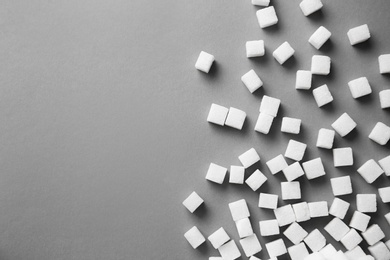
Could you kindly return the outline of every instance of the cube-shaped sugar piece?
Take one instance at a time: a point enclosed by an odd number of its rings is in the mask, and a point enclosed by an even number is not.
[[[383,203],[389,203],[390,201],[390,187],[383,187],[385,188],[380,188],[378,189],[379,195],[380,196]]]
[[[339,196],[349,194],[353,193],[352,192],[352,185],[351,181],[350,176],[345,176],[341,177],[331,178],[331,185],[334,196]]]
[[[321,127],[318,134],[316,146],[320,148],[329,149],[331,149],[333,146],[334,139],[335,135],[335,131],[333,130],[322,128]]]
[[[220,184],[222,184],[225,178],[226,172],[227,174],[227,168],[223,167],[213,163],[210,163],[210,165],[206,175],[206,179],[213,182]]]
[[[269,6],[270,0],[252,0],[252,4],[254,5],[261,6]]]
[[[381,122],[378,122],[373,129],[369,135],[369,138],[377,143],[381,145],[385,145],[390,139],[390,127]]]
[[[241,254],[234,240],[230,240],[230,241],[218,248],[218,250],[223,260],[234,260],[240,257],[241,255]]]
[[[297,141],[291,139],[289,142],[284,156],[293,160],[297,161],[301,161],[303,158],[307,145],[301,142]]]
[[[229,183],[239,184],[243,184],[244,182],[245,168],[241,166],[236,166],[232,165],[230,168]]]
[[[264,56],[265,53],[264,42],[263,40],[255,40],[253,41],[247,41],[246,44],[246,54],[248,58]]]
[[[259,221],[260,232],[261,236],[265,237],[266,236],[271,236],[280,234],[280,231],[278,221],[275,219],[271,220]]]
[[[282,121],[281,130],[282,132],[294,134],[299,134],[300,130],[301,123],[301,119],[294,118],[288,117],[283,117]]]
[[[262,86],[263,84],[262,80],[260,78],[253,69],[252,69],[241,77],[241,79],[244,84],[248,89],[251,93],[252,93]]]
[[[390,106],[390,89],[385,89],[387,90],[383,90],[379,92],[380,104],[382,109],[389,108]]]
[[[313,95],[317,104],[318,107],[321,107],[333,101],[333,97],[327,85],[325,84],[321,86],[314,89],[313,91]]]
[[[324,257],[326,258],[324,259],[332,259],[333,257],[337,252],[337,251],[332,244],[328,243],[330,244],[328,244],[318,252],[323,256]]]
[[[201,51],[195,65],[195,68],[203,72],[208,73],[212,65],[215,60],[215,57],[207,52]]]
[[[314,252],[317,252],[323,248],[326,244],[326,239],[323,235],[318,229],[315,229],[307,235],[304,239],[304,241],[309,248]]]
[[[374,245],[368,247],[368,249],[371,254],[375,259],[376,260],[386,260],[390,259],[390,251],[388,247],[382,242],[379,242]]]
[[[294,222],[295,222],[295,214],[291,205],[289,204],[284,206],[283,206],[276,209],[274,211],[275,216],[278,222],[280,227],[288,225]]]
[[[358,26],[351,29],[347,32],[347,35],[349,39],[351,45],[354,45],[365,41],[369,39],[370,37],[370,33],[367,24],[363,24],[365,25]]]
[[[287,253],[287,250],[285,246],[284,242],[281,238],[274,241],[267,243],[266,242],[266,247],[268,254],[271,258],[273,257],[277,257],[283,255]]]
[[[357,125],[355,121],[346,113],[344,113],[331,125],[334,130],[342,137],[343,137],[350,133]]]
[[[266,164],[270,171],[273,175],[283,170],[287,167],[288,167],[287,163],[283,155],[281,154],[266,162]]]
[[[369,213],[376,212],[377,210],[377,205],[376,194],[357,194],[356,197],[356,202],[357,210],[363,213]]]
[[[194,191],[184,200],[182,204],[192,213],[205,201]]]
[[[328,232],[336,241],[340,241],[350,230],[350,229],[343,221],[336,217],[335,216],[324,228],[324,230]]]
[[[298,70],[296,74],[296,81],[295,88],[298,89],[302,89],[307,90],[311,88],[312,80],[312,75],[311,71],[302,70]]]
[[[362,233],[362,235],[363,237],[370,246],[373,245],[382,239],[385,238],[385,235],[381,228],[376,224],[374,224],[369,227],[368,227],[366,231]]]
[[[186,239],[194,249],[195,249],[203,243],[205,242],[205,238],[204,237],[200,231],[196,226],[194,226],[185,233],[184,236]]]
[[[300,184],[298,181],[293,181],[291,182],[281,182],[281,189],[282,199],[285,200],[301,199],[301,195]]]
[[[322,161],[320,157],[319,157],[303,163],[302,166],[305,172],[306,176],[309,180],[323,176],[326,174],[324,168]]]
[[[357,168],[358,173],[362,176],[367,183],[372,183],[384,172],[380,166],[372,159],[371,159],[366,162],[358,169]]]
[[[243,111],[236,108],[230,107],[228,113],[225,123],[225,125],[236,129],[241,130],[244,124],[246,117],[246,113]]]
[[[295,51],[287,41],[283,43],[273,52],[273,56],[281,65],[291,57],[294,55]]]
[[[390,54],[383,54],[378,57],[380,72],[381,74],[390,73]]]
[[[390,176],[390,155],[378,161],[379,164],[384,171],[386,175],[386,176]]]
[[[267,180],[267,178],[260,170],[256,170],[253,174],[246,179],[245,183],[254,191],[258,190]]]
[[[331,206],[329,210],[329,214],[340,219],[344,219],[345,216],[349,208],[350,204],[350,203],[347,202],[336,197],[333,201]]]
[[[217,249],[224,244],[230,240],[230,238],[228,234],[226,232],[223,227],[221,227],[209,236],[208,239],[211,243],[214,248]]]
[[[284,169],[283,172],[287,180],[290,182],[296,179],[305,174],[304,171],[299,163],[300,162],[295,162]]]
[[[262,249],[262,248],[256,234],[253,234],[239,241],[246,256],[249,257],[261,251]]]
[[[348,259],[352,260],[357,259],[359,259],[366,256],[365,252],[364,252],[360,246],[356,246],[356,247],[346,252],[345,251],[345,256],[346,255]]]
[[[241,219],[235,222],[238,233],[240,238],[243,238],[253,234],[254,233],[249,218],[243,218],[245,219]]]
[[[348,147],[343,147],[345,148],[339,148],[333,149],[333,156],[334,166],[337,167],[348,166],[352,166],[353,164],[353,153],[352,148]]]
[[[258,154],[254,148],[251,148],[245,152],[238,157],[238,158],[242,164],[245,168],[248,168],[259,161],[260,161],[260,158]]]
[[[309,220],[310,220],[310,213],[309,209],[308,204],[307,202],[301,202],[299,203],[293,204],[292,206],[296,217],[296,221],[299,222],[303,222]]]
[[[333,256],[332,260],[349,260],[343,251],[339,250],[340,251],[336,251],[338,252]]]
[[[327,75],[330,73],[331,61],[330,57],[321,55],[313,55],[311,65],[311,70],[312,74],[321,75]]]
[[[331,33],[329,30],[322,26],[320,26],[311,36],[308,41],[309,41],[310,44],[317,49],[317,50],[321,48],[326,41],[331,37]]]
[[[305,17],[319,10],[323,7],[321,0],[303,0],[299,5]]]
[[[355,211],[351,219],[349,226],[353,228],[362,232],[364,232],[367,228],[371,217],[365,214],[358,211]]]
[[[308,205],[310,216],[311,218],[322,217],[328,216],[329,214],[327,201],[320,201],[316,202],[312,202],[308,203]]]
[[[309,253],[304,243],[299,243],[299,244],[292,246],[287,249],[290,256],[291,260],[302,260],[309,255]]]
[[[265,193],[260,193],[259,198],[259,205],[258,203],[259,208],[272,209],[276,209],[278,204],[278,195]]]
[[[228,114],[229,109],[227,108],[213,103],[211,106],[207,119],[208,122],[222,126],[225,124],[226,118]]]
[[[255,131],[265,134],[268,134],[272,125],[272,124],[274,117],[270,115],[264,113],[260,113],[255,126]]]
[[[367,78],[365,77],[361,77],[348,82],[348,85],[353,98],[359,98],[361,97],[372,93],[372,90]]]
[[[265,28],[276,24],[278,23],[278,18],[276,14],[275,10],[273,6],[269,6],[269,7],[264,8],[257,11],[256,14],[258,21],[259,24],[261,28]]]
[[[348,251],[353,249],[359,244],[363,241],[363,239],[358,233],[355,229],[350,229],[350,230],[340,241]]]
[[[271,116],[276,117],[280,106],[281,100],[279,99],[264,95],[261,102],[260,109],[259,108],[260,113],[264,113]]]
[[[241,219],[248,218],[250,215],[248,207],[246,202],[245,199],[242,199],[231,203],[229,203],[229,207],[232,217],[234,221],[237,221]]]
[[[282,233],[295,245],[296,245],[302,242],[304,238],[308,235],[308,233],[302,226],[295,222],[294,222]]]

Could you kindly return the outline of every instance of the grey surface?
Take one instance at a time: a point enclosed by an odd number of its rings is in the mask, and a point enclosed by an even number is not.
[[[261,163],[250,169],[260,168],[270,179],[261,191],[279,193],[282,175],[272,176],[265,165],[266,161],[285,151],[288,140],[292,138],[306,142],[309,147],[304,160],[322,156],[328,176],[309,182],[301,178],[303,196],[307,201],[333,200],[328,177],[352,175],[354,192],[377,193],[377,188],[389,185],[389,180],[384,176],[370,186],[356,173],[356,168],[370,158],[379,159],[389,154],[389,145],[382,147],[366,138],[377,120],[390,125],[389,112],[380,110],[378,92],[390,86],[390,78],[379,74],[377,59],[379,54],[390,52],[390,2],[386,0],[367,1],[363,0],[324,1],[323,11],[307,18],[302,15],[296,0],[272,1],[279,16],[279,25],[263,30],[259,28],[255,14],[257,8],[251,5],[249,0],[231,1],[216,0],[176,1],[33,0],[29,1],[2,0],[0,11],[0,113],[1,117],[0,134],[0,259],[84,259],[205,259],[217,253],[209,243],[194,251],[183,237],[185,231],[196,224],[207,237],[222,225],[237,242],[238,236],[227,206],[229,202],[244,198],[248,200],[253,226],[258,235],[258,220],[273,218],[271,211],[257,209],[258,193],[245,186],[208,183],[204,178],[210,161],[225,166],[240,164],[236,156],[254,146],[261,156]],[[355,151],[355,167],[334,169],[331,151],[316,149],[315,144],[318,128],[329,126],[342,112],[348,112],[358,123],[357,129],[345,139],[337,136],[336,147],[352,146]],[[332,56],[331,75],[314,77],[314,87],[327,83],[336,100],[322,110],[317,107],[310,91],[295,91],[294,86],[296,69],[310,69],[311,56],[318,53]],[[281,98],[282,107],[279,115],[301,118],[303,122],[302,134],[296,136],[280,133],[281,116],[275,120],[270,135],[263,135],[253,131],[262,94]],[[248,115],[243,131],[210,125],[205,121],[211,102],[243,109]],[[373,94],[359,100],[352,99],[346,84],[350,80],[361,76],[367,76],[373,88]],[[368,23],[372,36],[368,42],[355,47],[349,45],[346,34],[349,28]],[[320,24],[332,31],[332,40],[317,52],[306,40]],[[252,67],[264,80],[264,87],[252,96],[243,85],[239,78]],[[296,49],[295,56],[282,67],[272,58],[272,51],[286,40]],[[248,60],[245,55],[245,40],[265,39],[266,57]],[[214,54],[217,60],[208,76],[194,69],[194,65],[200,50]],[[195,189],[206,201],[205,206],[192,215],[180,204]],[[389,211],[388,206],[380,203],[379,211],[371,223],[378,222],[390,238],[389,227],[382,216]],[[305,223],[306,229],[321,228],[331,217]],[[355,195],[341,197],[350,201],[355,209]],[[267,254],[264,249],[258,256],[267,260]],[[261,238],[262,246],[274,238]],[[328,241],[342,248],[328,236]],[[346,219],[348,223],[352,213],[351,209]]]

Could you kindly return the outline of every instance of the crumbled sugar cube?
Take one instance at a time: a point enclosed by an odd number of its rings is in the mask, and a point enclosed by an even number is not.
[[[297,161],[301,161],[303,158],[307,145],[305,144],[291,139],[289,142],[284,156],[290,159]]]
[[[225,123],[225,125],[236,129],[241,130],[244,124],[246,118],[246,114],[244,111],[231,107],[230,106],[228,113]]]
[[[287,200],[300,199],[301,197],[300,183],[297,181],[294,181],[290,182],[281,182],[281,188],[282,198],[283,200]]]
[[[259,108],[260,113],[264,113],[271,116],[276,117],[281,103],[281,100],[279,99],[264,95],[261,102],[260,109]]]
[[[283,155],[281,154],[279,154],[279,155],[270,160],[266,162],[266,164],[270,171],[273,175],[283,170],[287,167],[288,167],[287,163]],[[390,156],[389,157],[390,159]],[[389,168],[390,170],[390,167]]]
[[[296,179],[305,174],[304,171],[299,163],[300,162],[295,162],[283,170],[283,172],[287,180],[290,182]]]
[[[205,242],[205,238],[204,237],[200,231],[196,226],[194,226],[185,233],[184,236],[193,248],[195,249],[203,243]]]
[[[216,164],[212,163],[210,163],[210,165],[206,175],[206,179],[213,182],[220,184],[222,184],[225,178],[225,176],[227,172],[227,168],[225,168]]]
[[[333,256],[332,260],[349,260],[345,254],[340,249],[339,252],[338,250],[334,256]]]
[[[323,248],[319,251],[320,254],[325,257],[325,259],[331,260],[333,256],[337,253],[337,251],[332,244],[328,243],[330,244],[328,244]]]
[[[371,217],[365,214],[358,211],[355,211],[351,219],[349,226],[363,232],[367,229]]]
[[[294,55],[295,51],[287,41],[283,43],[273,52],[273,56],[281,65]]]
[[[296,221],[299,222],[303,222],[309,220],[310,220],[310,214],[307,202],[300,202],[302,203],[293,204],[292,206],[296,217]]]
[[[282,132],[294,134],[299,134],[300,130],[301,123],[301,119],[287,117],[283,117],[282,121],[281,130]]]
[[[308,205],[310,216],[311,218],[322,217],[328,216],[329,214],[327,201],[320,201],[316,202],[312,202],[308,203]]]
[[[251,176],[249,176],[245,182],[250,188],[254,191],[258,190],[267,180],[267,178],[260,170],[256,170]]]
[[[270,0],[252,0],[252,4],[254,5],[263,6],[269,6]]]
[[[350,229],[343,221],[336,217],[335,216],[324,228],[324,230],[337,241],[340,241],[350,230]]]
[[[225,124],[226,118],[228,114],[228,108],[212,103],[207,119],[208,122],[222,126],[226,125]]]
[[[367,183],[371,183],[373,182],[384,172],[380,166],[372,159],[371,159],[366,162],[358,169],[357,168],[358,173],[362,176]]]
[[[345,148],[339,148],[333,149],[333,154],[334,166],[337,167],[348,166],[352,166],[353,164],[353,153],[352,148],[348,147],[343,147]]]
[[[316,145],[317,147],[327,149],[332,149],[335,135],[335,131],[333,130],[322,128],[319,131]]]
[[[271,236],[280,234],[280,231],[278,221],[275,219],[271,220],[259,221],[260,232],[261,236],[265,237],[266,236]]]
[[[304,238],[308,235],[308,232],[299,225],[298,223],[294,222],[282,233],[295,245],[296,245],[302,242]]]
[[[212,65],[215,60],[215,57],[207,52],[201,51],[195,65],[195,68],[203,72],[208,73]]]
[[[291,260],[303,260],[307,255],[308,257],[309,253],[304,243],[300,243],[296,245],[294,245],[292,246],[287,249],[290,256]]]
[[[241,254],[234,240],[230,240],[230,241],[218,248],[218,250],[223,260],[234,260],[240,257],[241,255]]]
[[[390,139],[390,127],[381,122],[378,122],[373,129],[369,135],[369,138],[377,143],[381,145],[385,145]]]
[[[363,241],[363,239],[358,233],[355,229],[350,229],[350,230],[340,241],[344,246],[347,250],[351,250],[354,248]]]
[[[361,97],[372,93],[372,90],[367,78],[365,77],[361,77],[348,82],[348,85],[353,98],[359,98]]]
[[[309,248],[314,252],[317,252],[323,248],[326,244],[326,239],[318,229],[315,229],[307,235],[304,239],[304,241]]]
[[[246,256],[249,257],[261,251],[262,249],[262,248],[256,234],[253,234],[239,241]]]
[[[260,161],[260,158],[258,154],[254,148],[252,148],[250,149],[239,156],[238,158],[242,164],[245,168],[248,168],[257,162]]]
[[[380,196],[383,203],[389,203],[390,201],[390,187],[383,187],[385,188],[380,188],[378,189],[379,195]]]
[[[214,248],[217,249],[224,244],[230,240],[230,238],[228,234],[226,232],[223,227],[221,227],[209,236],[208,239],[211,243]]]
[[[352,249],[347,251],[346,253],[345,251],[345,255],[346,255],[348,259],[352,260],[359,259],[362,257],[366,256],[365,252],[364,252],[360,246],[356,246],[356,247]]]
[[[329,30],[322,26],[320,26],[311,36],[308,41],[309,41],[310,44],[317,49],[317,50],[321,48],[326,41],[331,37],[331,33]]]
[[[379,164],[384,171],[384,174],[385,172],[386,176],[390,176],[390,155],[378,161]]]
[[[390,89],[385,89],[387,90],[383,90],[379,92],[380,104],[382,109],[389,108],[390,106]],[[390,74],[390,71],[389,72]]]
[[[368,247],[368,249],[373,257],[376,259],[374,260],[386,260],[390,259],[390,251],[383,242],[379,242],[374,245]]]
[[[276,24],[278,23],[278,18],[276,14],[275,10],[273,6],[269,6],[269,7],[264,8],[257,11],[256,14],[258,21],[259,24],[261,28],[265,28]]]
[[[255,131],[265,134],[268,134],[272,125],[274,117],[264,113],[260,113],[255,126]]]
[[[231,203],[229,203],[229,207],[232,217],[234,221],[237,221],[241,219],[248,218],[250,215],[248,207],[246,202],[245,199],[242,199]]]
[[[299,5],[305,17],[319,10],[323,7],[321,0],[303,0]]]
[[[374,224],[369,227],[368,227],[366,231],[362,233],[363,238],[365,239],[367,243],[371,246],[375,244],[379,241],[386,237],[385,236],[385,235],[381,228],[376,224]]]
[[[232,165],[230,168],[229,181],[229,183],[239,184],[243,184],[244,182],[245,168],[241,166],[236,166]]]
[[[296,74],[296,81],[295,88],[298,89],[302,89],[307,90],[311,88],[312,80],[312,75],[311,71],[302,70],[298,70]]]
[[[338,177],[329,179],[331,180],[332,193],[333,191],[334,196],[339,196],[349,194],[353,193],[352,192],[352,185],[351,181],[350,176],[345,176],[341,177]]]
[[[356,202],[357,210],[363,213],[369,213],[376,212],[377,210],[377,205],[376,194],[357,194],[356,197]]]
[[[331,125],[334,130],[342,137],[343,137],[350,133],[357,125],[355,121],[346,113],[344,113]]]
[[[384,215],[384,216],[390,226],[390,212]]]
[[[283,255],[287,253],[287,250],[285,246],[284,242],[281,238],[274,241],[267,243],[266,242],[266,247],[268,254],[271,258],[273,257],[277,257]]]
[[[390,54],[383,54],[378,57],[380,72],[381,74],[390,73]]]
[[[260,78],[253,69],[252,69],[241,77],[241,79],[244,84],[248,89],[248,90],[252,93],[261,87],[263,84],[262,80]]]
[[[310,254],[303,259],[305,260],[327,260],[318,252],[314,252]]]
[[[322,161],[320,157],[302,163],[302,166],[306,175],[307,179],[311,180],[312,179],[317,178],[326,174],[324,168]]]
[[[312,74],[321,75],[327,75],[330,73],[331,61],[330,57],[321,55],[313,55],[311,65],[311,70]]]
[[[259,208],[274,209],[278,208],[277,207],[278,201],[278,195],[273,194],[261,193],[260,192],[259,199],[259,205],[258,203]]]
[[[358,26],[351,29],[347,32],[347,35],[349,39],[351,45],[354,45],[365,41],[369,39],[370,37],[370,33],[367,24],[363,24],[365,25]]]
[[[249,218],[243,218],[245,219],[241,219],[235,222],[238,233],[240,238],[244,238],[248,236],[253,234],[254,233]]]
[[[252,41],[247,41],[246,44],[246,52],[247,58],[259,57],[264,56],[265,53],[264,42],[263,40],[256,40]]]
[[[280,227],[288,225],[296,221],[295,216],[292,206],[289,204],[284,206],[283,206],[276,209],[274,211],[275,216],[278,222]]]
[[[327,85],[325,84],[321,86],[314,89],[313,91],[313,95],[318,107],[321,107],[333,101],[333,97]]]
[[[192,213],[205,201],[194,191],[184,200],[182,204]]]
[[[329,214],[340,219],[344,219],[345,216],[349,208],[350,204],[350,203],[336,197],[333,201],[331,206],[329,210]]]

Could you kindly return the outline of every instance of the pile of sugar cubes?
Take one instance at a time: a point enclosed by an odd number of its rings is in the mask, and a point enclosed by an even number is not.
[[[222,166],[211,161],[204,178],[215,185],[222,185],[225,181],[230,184],[246,186],[254,192],[259,192],[258,208],[273,213],[274,217],[270,219],[262,219],[257,223],[253,220],[246,200],[241,197],[227,205],[239,239],[235,241],[223,226],[210,231],[201,230],[196,226],[189,228],[184,234],[185,240],[195,249],[208,241],[220,256],[210,256],[209,260],[227,260],[242,259],[259,260],[260,252],[266,251],[269,259],[275,260],[284,255],[288,255],[293,260],[390,260],[390,240],[385,241],[385,231],[376,222],[377,217],[382,217],[390,224],[390,212],[383,216],[372,217],[377,211],[378,203],[390,203],[390,186],[377,188],[378,193],[354,193],[353,178],[360,178],[369,184],[374,183],[381,175],[390,176],[390,155],[379,160],[369,159],[362,165],[357,165],[357,170],[349,175],[330,178],[329,182],[325,182],[326,171],[321,157],[303,161],[308,145],[290,137],[283,151],[264,163],[268,167],[263,172],[258,169],[252,169],[261,161],[259,152],[253,147],[236,156],[241,165]],[[352,147],[335,147],[335,138],[345,138],[359,126],[348,113],[337,114],[329,128],[319,128],[315,147],[332,151],[334,167],[354,167],[354,152]],[[331,74],[331,57],[323,55],[312,55],[310,69],[296,71],[295,89],[299,91],[311,90],[316,104],[320,108],[332,102],[334,98],[326,84],[312,88],[312,79],[318,75],[325,76]],[[278,112],[282,102],[279,98],[262,95],[254,131],[267,135],[271,130],[274,120],[281,120],[280,131],[291,137],[301,133],[302,119],[294,117],[278,117]],[[212,103],[206,121],[212,124],[242,130],[247,116],[246,112],[237,108]],[[328,185],[328,190],[333,199],[329,204],[326,200],[306,202],[303,198],[301,183],[303,177],[309,181],[319,178],[323,185]],[[251,0],[252,4],[260,9],[255,13],[260,29],[276,25],[279,21],[276,8],[270,5],[270,0]],[[352,78],[347,84],[353,100],[373,93],[368,78],[362,75],[357,78]],[[371,39],[370,31],[367,24],[355,26],[345,33],[350,45],[356,45]],[[390,127],[382,122],[376,122],[367,138],[380,145],[386,145],[390,139]],[[332,36],[330,29],[320,25],[310,36],[308,43],[318,51]],[[273,51],[272,56],[281,66],[295,54],[295,48],[286,41],[281,41],[278,47]],[[245,42],[246,58],[260,58],[265,55],[265,39],[257,39]],[[256,70],[252,69],[240,77],[243,84],[251,94],[264,85]],[[202,50],[194,66],[202,73],[208,73],[212,67],[216,57]],[[303,0],[298,4],[304,16],[308,16],[323,9],[322,0]],[[194,213],[206,201],[194,190],[182,203],[189,212]],[[262,186],[277,175],[285,180],[280,182],[280,195],[262,191]],[[390,54],[383,54],[378,57],[380,75],[390,73]],[[390,88],[379,92],[380,108],[385,109],[390,108]],[[308,230],[303,222],[315,221],[319,218],[325,218],[327,224]],[[337,250],[334,243],[339,243],[345,250]],[[348,199],[351,195],[354,199],[353,209]],[[262,237],[271,238],[262,246]],[[346,217],[349,209],[352,215],[348,221]]]

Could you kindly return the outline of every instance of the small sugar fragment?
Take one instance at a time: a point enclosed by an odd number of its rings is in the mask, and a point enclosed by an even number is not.
[[[369,29],[367,24],[363,24],[365,25],[358,26],[351,29],[347,32],[347,35],[349,39],[351,45],[354,45],[365,41],[369,39],[370,38],[370,34]]]
[[[321,55],[313,55],[311,65],[311,72],[312,74],[321,75],[327,75],[330,73],[331,61],[330,57]]]
[[[308,204],[307,202],[300,202],[302,203],[297,203],[292,205],[296,217],[296,221],[298,222],[302,222],[310,220],[310,213],[309,209]]]
[[[326,41],[331,37],[331,33],[329,30],[322,26],[320,26],[311,36],[308,41],[309,41],[310,44],[317,49],[317,50],[321,48]]]
[[[264,113],[260,113],[255,126],[255,131],[265,134],[268,134],[272,125],[274,117],[270,115]]]
[[[338,196],[350,194],[352,193],[352,185],[351,181],[350,176],[345,176],[341,177],[338,177],[329,179],[331,180],[332,193],[333,191],[334,196]]]
[[[321,0],[304,0],[299,4],[300,8],[305,16],[307,16],[319,10],[323,7]]]
[[[298,70],[296,74],[296,82],[295,87],[296,89],[300,89],[307,90],[311,88],[312,80],[312,75],[311,71],[302,70]]]
[[[365,77],[361,77],[348,82],[348,85],[353,98],[356,99],[367,95],[372,93],[372,90],[367,78]]]
[[[304,243],[299,243],[299,244],[292,246],[287,249],[290,256],[291,260],[303,260],[307,255],[308,257],[309,253]]]
[[[296,221],[295,216],[292,206],[289,204],[284,206],[283,206],[276,209],[274,211],[275,216],[278,222],[280,227],[288,225]]]
[[[212,65],[215,60],[215,57],[207,52],[201,51],[196,62],[195,67],[197,69],[203,72],[208,73]]]
[[[345,148],[339,148],[333,149],[333,157],[334,165],[335,167],[352,166],[353,164],[353,153],[352,148],[348,147],[343,147]]]
[[[340,241],[348,251],[353,249],[359,244],[363,241],[363,239],[358,233],[355,229],[350,229],[350,230]]]
[[[293,181],[301,176],[302,176],[305,174],[304,171],[299,163],[300,162],[295,162],[284,169],[283,172],[288,182],[292,182]]]
[[[266,242],[266,247],[268,254],[271,258],[273,257],[277,257],[283,255],[287,253],[287,249],[286,248],[283,240],[281,239],[277,239],[277,240],[267,243]]]
[[[390,259],[390,251],[383,242],[379,242],[374,245],[368,247],[368,249],[373,257],[376,259],[374,260],[386,260]]]
[[[384,171],[386,175],[386,176],[390,176],[390,155],[378,161],[379,164]]]
[[[380,196],[383,203],[389,203],[390,201],[390,185],[389,187],[379,188],[378,190],[379,196]]]
[[[350,205],[351,204],[347,202],[336,197],[333,201],[331,206],[329,210],[329,214],[340,219],[344,219],[345,215],[346,215]]]
[[[322,161],[320,157],[302,163],[302,166],[305,172],[307,179],[311,180],[312,179],[313,179],[326,175],[324,167]]]
[[[245,199],[242,199],[237,201],[229,203],[229,207],[232,217],[234,221],[237,221],[241,219],[248,218],[250,215],[248,207],[246,202]]]
[[[261,171],[257,169],[251,176],[249,176],[245,182],[253,191],[257,191],[267,180],[267,178]]]
[[[327,201],[320,201],[316,202],[312,202],[308,203],[308,205],[310,216],[311,218],[322,217],[328,216],[329,214]]]
[[[207,119],[208,122],[222,126],[226,125],[225,124],[226,118],[228,114],[229,110],[228,108],[218,105],[213,103],[210,108],[209,113]]]
[[[205,238],[204,237],[200,231],[196,226],[194,226],[185,233],[184,236],[186,239],[194,249],[195,249],[203,243],[205,242]]]
[[[259,221],[260,232],[261,236],[265,237],[266,236],[271,236],[280,234],[280,230],[278,222],[276,219],[271,220]]]
[[[370,134],[369,133],[369,138],[377,143],[381,145],[385,145],[390,139],[390,127],[381,122],[378,122],[372,130]]]
[[[366,162],[358,169],[357,168],[358,173],[362,176],[365,181],[370,184],[374,182],[380,175],[382,175],[384,171],[382,169],[373,159],[371,159]]]
[[[332,124],[332,128],[342,137],[343,137],[350,133],[357,125],[355,121],[346,113],[344,113]]]
[[[332,149],[335,135],[335,131],[333,130],[322,128],[319,131],[316,144],[317,147],[327,149]]]
[[[301,125],[301,119],[294,118],[288,117],[283,117],[282,122],[281,128],[281,132],[289,133],[294,134],[299,134]]]
[[[278,18],[276,14],[276,12],[273,6],[269,6],[269,7],[264,8],[257,11],[256,14],[258,21],[259,24],[261,28],[265,28],[274,25],[278,23]]]
[[[366,231],[367,228],[371,217],[365,214],[358,211],[355,211],[351,219],[349,226],[353,228],[362,232]]]
[[[224,244],[230,240],[230,238],[228,234],[226,232],[223,227],[221,227],[209,236],[208,239],[211,243],[214,248],[217,249]]]
[[[254,5],[261,6],[269,6],[270,0],[252,0],[252,4]]]
[[[228,113],[225,123],[225,125],[236,129],[239,130],[241,130],[244,124],[246,117],[246,113],[243,111],[236,108],[230,107]]]
[[[285,200],[301,199],[301,195],[300,184],[298,181],[293,181],[291,182],[281,182],[281,187],[282,199]]]
[[[266,95],[264,95],[262,99],[259,111],[262,113],[269,115],[273,117],[276,117],[281,103],[281,100],[276,98],[271,97]]]
[[[273,56],[281,65],[294,55],[295,51],[287,41],[282,44],[273,52]]]
[[[379,66],[380,72],[381,74],[390,73],[390,54],[383,54],[378,57]]]
[[[357,194],[356,197],[356,202],[357,210],[363,213],[372,213],[377,211],[377,205],[376,194]]]
[[[383,90],[379,92],[379,96],[381,108],[384,109],[389,108],[390,106],[390,89],[385,89],[387,90]]]
[[[259,208],[272,209],[276,209],[278,204],[278,195],[265,193],[260,193],[259,198],[259,202],[258,206]]]
[[[334,217],[324,228],[324,230],[328,232],[330,236],[332,236],[336,241],[340,241],[350,230],[350,229],[343,221],[338,218]]]
[[[283,170],[287,167],[288,167],[287,163],[283,155],[281,154],[266,162],[266,164],[270,171],[273,175]]]
[[[229,183],[238,184],[243,184],[244,182],[245,168],[242,166],[236,166],[232,165],[230,168],[229,179]]]
[[[238,233],[240,238],[244,238],[248,236],[253,234],[254,233],[249,218],[243,218],[245,219],[241,219],[235,222]]]
[[[297,161],[301,161],[303,158],[307,145],[298,141],[292,140],[292,138],[289,142],[284,156],[290,159]]]
[[[246,256],[249,257],[261,251],[262,249],[262,248],[256,234],[253,234],[239,241]]]
[[[253,69],[252,69],[241,77],[241,79],[244,84],[248,89],[250,92],[251,93],[252,93],[258,89],[262,86],[263,86],[263,82]]]
[[[250,149],[239,156],[238,158],[242,164],[245,168],[248,168],[259,161],[260,161],[260,157],[254,148],[252,148]]]
[[[264,42],[263,40],[256,40],[252,41],[247,41],[246,44],[246,52],[247,58],[259,57],[264,56],[265,53]]]
[[[218,248],[218,250],[223,260],[234,260],[240,257],[241,255],[241,254],[234,240],[230,240],[230,241]]]
[[[382,239],[385,238],[385,235],[382,229],[376,224],[374,224],[369,227],[368,227],[366,231],[362,233],[363,238],[365,239],[367,243],[371,246],[375,244]]]
[[[313,91],[313,95],[317,104],[318,107],[321,107],[332,102],[333,101],[333,97],[327,85],[325,84],[321,86],[314,89]]]
[[[210,163],[210,165],[206,175],[206,179],[210,181],[218,184],[222,184],[225,178],[227,172],[227,168],[223,167],[213,163]]]
[[[302,242],[304,238],[308,235],[308,232],[304,229],[298,223],[294,222],[282,233],[295,245],[296,245]]]
[[[184,200],[182,204],[192,213],[205,201],[194,191]]]
[[[317,252],[323,248],[326,244],[326,239],[323,235],[318,229],[315,229],[307,235],[304,240],[304,241],[309,248],[314,252]]]

